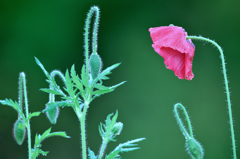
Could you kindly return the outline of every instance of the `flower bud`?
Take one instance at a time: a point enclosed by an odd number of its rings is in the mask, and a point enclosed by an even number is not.
[[[120,135],[121,132],[123,127],[123,123],[119,122],[118,122],[115,124],[114,125],[112,129],[113,134],[116,135]]]
[[[25,138],[26,134],[26,129],[24,121],[22,119],[18,119],[15,123],[14,125],[13,132],[13,136],[17,143],[17,144],[22,145],[23,142]]]
[[[52,124],[56,124],[59,113],[59,107],[56,107],[47,111],[46,112],[47,117],[51,123]],[[47,105],[46,107],[48,107]]]
[[[186,140],[186,146],[187,150],[191,155],[193,157],[196,159],[202,159],[204,154],[203,151],[203,149],[199,142],[197,142],[194,138],[190,138]]]
[[[101,70],[102,64],[102,62],[100,56],[96,53],[92,53],[90,57],[89,63],[90,65],[90,72],[93,79],[95,79],[97,77]]]

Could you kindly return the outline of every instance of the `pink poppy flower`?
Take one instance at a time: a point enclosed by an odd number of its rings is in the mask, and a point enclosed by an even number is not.
[[[156,52],[164,58],[164,62],[167,68],[174,71],[175,75],[180,79],[184,79],[191,80],[194,76],[192,72],[192,62],[194,55],[195,47],[191,40],[185,38],[188,36],[184,29],[182,27],[174,26],[163,26],[161,27],[151,28],[149,29],[151,38],[152,38],[153,44],[152,46]]]

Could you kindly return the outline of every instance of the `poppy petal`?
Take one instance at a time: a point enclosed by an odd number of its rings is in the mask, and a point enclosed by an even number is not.
[[[194,54],[195,48],[194,44],[192,43],[190,39],[186,40],[187,34],[183,28],[175,26],[164,26],[162,27],[150,28],[149,31],[150,31],[150,35],[153,41],[153,45],[152,46],[156,52],[164,58],[164,62],[168,69],[173,70],[176,76],[180,79],[184,79],[191,80],[194,76],[192,72],[192,62]]]

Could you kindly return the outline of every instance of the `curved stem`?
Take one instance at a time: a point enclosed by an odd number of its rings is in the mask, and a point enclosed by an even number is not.
[[[92,44],[92,51],[93,53],[97,53],[97,35],[98,31],[99,19],[100,18],[99,13],[100,11],[98,7],[95,6],[91,8],[91,10],[95,10],[96,14],[95,19],[93,31]]]
[[[66,87],[66,81],[65,77],[61,72],[57,70],[53,70],[50,74],[50,78],[51,76],[54,80],[55,78],[55,76],[58,75],[63,81],[63,82],[65,85]],[[51,102],[55,102],[55,94],[49,93],[49,104]],[[53,87],[52,83],[50,83],[49,86],[50,89],[54,89],[54,85]],[[62,91],[61,92],[64,94]]]
[[[224,56],[223,51],[219,45],[215,42],[214,41],[207,38],[195,36],[188,36],[187,39],[193,39],[205,41],[210,43],[217,47],[219,51],[221,56],[222,62],[223,73],[225,86],[227,98],[228,108],[230,124],[231,134],[232,141],[233,153],[234,159],[237,159],[236,153],[235,138],[233,125],[232,108],[231,110],[230,94],[228,84],[227,76],[226,72],[226,68]]]
[[[20,82],[22,78],[23,88],[24,98],[26,114],[26,119],[28,119],[29,114],[28,105],[27,93],[26,86],[26,81],[25,74],[26,73],[22,72],[20,74]],[[27,129],[28,141],[28,147],[29,159],[31,159],[31,154],[32,156],[31,149],[31,133],[30,124],[30,120],[27,120],[27,125],[26,124]]]
[[[191,123],[187,112],[185,108],[181,103],[178,103],[174,105],[174,110],[175,116],[180,127],[180,128],[182,131],[185,137],[185,138],[190,139],[188,138],[193,138],[193,135]],[[177,108],[181,108],[183,111],[187,121],[190,134],[190,137],[189,135],[183,124],[181,119],[180,118],[178,113]]]
[[[94,11],[96,12],[96,16],[94,26],[93,32],[92,49],[93,53],[96,53],[97,47],[97,34],[99,18],[99,8],[95,6],[93,8],[92,6],[88,14],[87,13],[87,17],[85,25],[85,40],[84,38],[85,45],[85,49],[86,67],[87,81],[89,81],[89,67],[88,69],[89,61],[89,43],[88,45],[89,40],[88,38],[89,32],[89,28],[91,21],[92,13],[93,15]]]

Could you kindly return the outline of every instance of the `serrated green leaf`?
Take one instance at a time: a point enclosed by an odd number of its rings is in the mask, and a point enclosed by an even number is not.
[[[49,129],[44,132],[41,136],[40,141],[41,142],[45,139],[49,137],[55,136],[59,136],[67,138],[71,138],[68,136],[67,136],[65,132],[56,132],[50,133],[51,129],[50,127]]]
[[[87,87],[88,85],[88,83],[86,75],[85,65],[83,65],[81,74],[82,84]]]
[[[41,88],[40,90],[44,92],[53,94],[58,95],[63,95],[61,92],[54,90],[46,88]]]
[[[40,149],[39,150],[39,154],[43,154],[41,155],[45,156],[50,152],[48,151],[44,151]]]
[[[47,77],[48,79],[50,77],[49,74],[45,69],[41,62],[35,57],[34,57],[36,62],[40,67],[43,71],[44,73]]]
[[[48,151],[44,151],[39,148],[35,148],[37,149],[32,149],[32,152],[31,159],[36,159],[41,153],[44,157],[45,156],[49,153]]]
[[[118,114],[118,111],[116,111],[115,115],[112,113],[108,115],[105,121],[105,124],[100,123],[99,128],[99,132],[101,137],[104,138],[108,138],[109,141],[115,141],[114,138],[115,137],[117,137],[115,136],[117,135],[113,136],[111,130],[112,132],[113,127],[116,122]],[[111,120],[112,115],[113,117]]]
[[[104,86],[100,84],[96,84],[92,87],[99,89],[100,90],[107,90],[111,88]]]
[[[107,126],[108,124],[110,126],[112,120],[111,117],[115,114],[113,113],[112,113],[108,115],[105,121]]]
[[[71,83],[71,80],[68,69],[67,69],[65,73],[65,79],[69,82],[67,83]]]
[[[68,138],[70,138],[70,136],[66,136],[68,135],[64,132],[54,132],[49,134],[44,138],[46,138],[54,136],[58,136]]]
[[[116,150],[112,152],[104,159],[113,159],[117,156],[120,151],[121,150]]]
[[[54,136],[60,136],[61,137],[70,138],[70,136],[67,136],[65,132],[56,132],[50,133],[51,129],[50,127],[49,129],[45,131],[42,135],[40,139],[40,143],[47,138]]]
[[[105,134],[104,130],[103,129],[103,125],[104,124],[100,123],[99,128],[99,132],[101,137],[104,138]]]
[[[137,147],[133,147],[135,148],[121,148],[121,151],[124,152],[128,152],[133,151],[141,148]]]
[[[18,103],[13,101],[11,100],[13,99],[6,99],[4,100],[0,100],[0,103],[3,105],[5,105],[13,107],[15,109],[17,103],[18,106]]]
[[[65,89],[72,98],[74,95],[74,93],[72,81],[69,75],[69,71],[67,70],[66,69],[65,77],[66,81],[66,85],[67,89]]]
[[[112,119],[111,124],[111,130],[116,122],[118,115],[118,111],[116,109],[116,112]]]
[[[35,140],[34,148],[38,147],[36,146],[40,144],[40,139],[36,133]]]
[[[125,83],[127,81],[124,81],[120,83],[113,86],[109,87],[110,89],[114,89],[119,86]]]
[[[25,115],[23,113],[21,109],[19,109],[20,107],[18,103],[18,102],[15,101],[15,102],[11,99],[6,99],[4,100],[0,100],[0,102],[2,105],[6,105],[11,107],[17,111],[23,119],[25,119]]]
[[[76,76],[75,65],[73,64],[71,68],[71,74],[72,78],[74,76]],[[73,76],[72,77],[72,75],[73,75]]]
[[[95,88],[94,87],[98,89],[99,89],[99,90],[92,93],[92,95],[94,95],[92,99],[93,100],[97,97],[98,97],[106,93],[113,92],[111,91],[115,90],[115,88],[125,83],[125,81],[122,82],[116,85],[109,87],[107,87],[100,84],[102,83],[98,84],[95,84],[91,87]]]
[[[120,64],[121,63],[116,63],[118,64],[115,64],[107,68],[101,72],[93,82],[94,85],[97,81],[102,79],[106,77],[106,75],[110,74],[112,70],[119,66]]]
[[[72,79],[75,84],[75,85],[80,91],[81,92],[83,92],[83,86],[80,81],[81,81],[79,77],[76,75],[76,70],[75,72],[74,64],[71,68],[71,73]],[[84,95],[82,93],[80,94]]]
[[[38,134],[36,134],[35,139],[34,149],[32,149],[32,158],[36,159],[34,158],[38,157],[39,154],[46,155],[47,155],[48,152],[47,151],[43,151],[40,149],[41,145],[42,147],[41,142],[44,140],[49,137],[55,136],[59,136],[67,138],[71,138],[68,136],[67,136],[65,132],[57,132],[49,133],[51,132],[51,128],[49,128],[49,129],[45,131],[42,135]]]
[[[93,151],[89,148],[88,149],[88,155],[89,159],[97,159],[97,157]]]
[[[127,152],[132,151],[140,148],[138,147],[132,147],[138,145],[134,143],[139,142],[145,139],[146,138],[139,138],[137,139],[136,139],[129,141],[126,142],[118,145],[114,150],[115,151],[116,150],[120,150],[120,152]]]
[[[49,133],[51,132],[51,128],[48,129],[41,135],[40,142],[45,138],[46,138]]]
[[[71,104],[67,101],[56,101],[58,102],[53,102],[45,104],[48,106],[41,112],[45,112],[55,108],[56,107],[70,106]]]
[[[115,89],[108,89],[106,90],[97,90],[93,92],[92,91],[92,95],[100,95],[111,92]]]
[[[42,113],[40,112],[32,112],[34,113],[29,113],[28,119],[26,120],[30,120],[32,117],[37,116],[38,116]]]
[[[74,100],[71,98],[73,97],[68,96],[64,97],[62,97],[60,98],[70,101]]]
[[[134,143],[139,142],[145,139],[146,138],[138,138],[140,139],[136,139],[134,140],[128,141],[122,144],[119,144],[111,153],[115,151],[119,150],[119,152],[126,152],[133,151],[139,149],[139,147],[132,147],[138,145]]]
[[[110,78],[106,76],[102,76],[103,77],[100,79],[105,80],[111,79]]]

